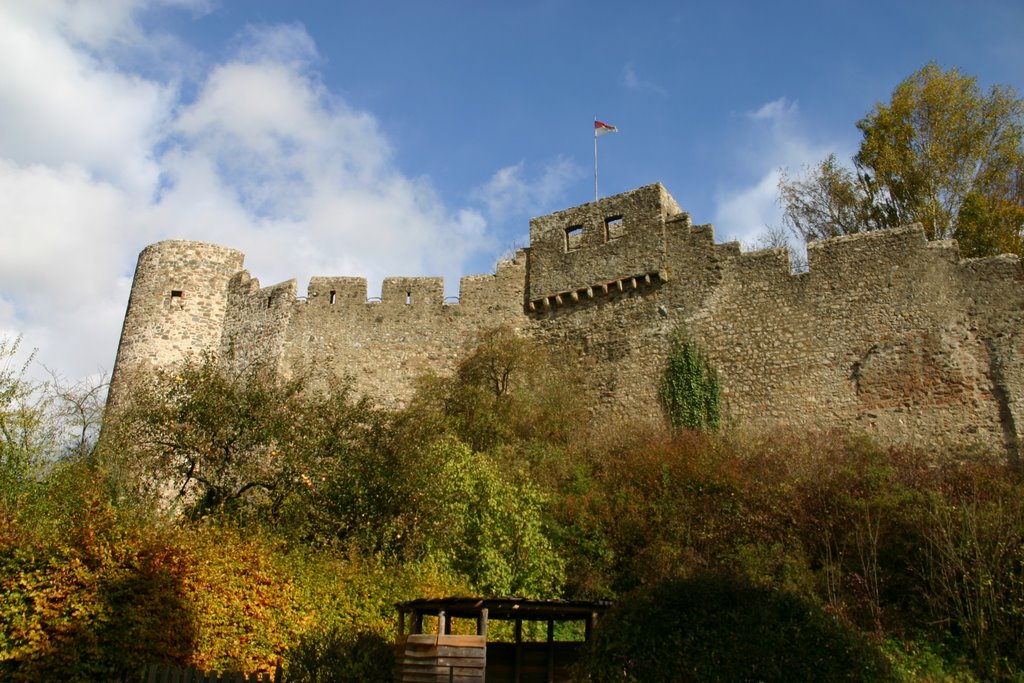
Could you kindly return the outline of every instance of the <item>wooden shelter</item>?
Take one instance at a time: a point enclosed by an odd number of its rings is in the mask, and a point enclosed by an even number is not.
[[[605,601],[592,602],[503,598],[452,597],[437,599],[419,599],[398,604],[399,630],[396,642],[396,682],[403,683],[550,683],[570,681],[570,667],[576,662],[599,617],[612,604]],[[488,640],[489,622],[496,621],[512,622],[511,638],[504,642]],[[572,641],[555,641],[556,623],[575,622],[583,626],[575,630],[583,636]],[[541,641],[524,641],[523,622],[538,622],[546,625],[546,638]],[[433,617],[434,633],[423,633],[424,617]],[[472,622],[452,627],[456,619]]]

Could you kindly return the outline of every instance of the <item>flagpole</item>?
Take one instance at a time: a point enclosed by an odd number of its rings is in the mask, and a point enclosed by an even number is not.
[[[594,138],[594,180],[595,202],[596,203],[599,197],[598,192],[598,147],[597,124],[597,119],[595,115],[594,122],[594,128],[593,132]]]

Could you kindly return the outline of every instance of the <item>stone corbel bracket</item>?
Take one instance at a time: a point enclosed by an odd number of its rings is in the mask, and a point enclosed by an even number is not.
[[[669,277],[667,270],[663,268],[658,270],[601,282],[584,288],[563,291],[546,295],[528,302],[527,306],[529,313],[542,313],[561,307],[574,305],[600,298],[608,297],[618,293],[625,293],[657,286],[668,281]]]

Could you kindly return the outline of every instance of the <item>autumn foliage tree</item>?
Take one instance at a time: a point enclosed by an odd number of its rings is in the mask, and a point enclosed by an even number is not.
[[[944,71],[933,61],[896,86],[888,103],[880,103],[856,124],[863,136],[851,170],[831,155],[801,177],[782,176],[779,195],[784,211],[783,223],[805,241],[914,223],[922,224],[929,239],[958,239],[964,256],[981,256],[1005,252],[1021,253],[1024,247],[1024,104],[1012,87],[997,85],[983,93],[974,77],[963,75],[956,68]]]

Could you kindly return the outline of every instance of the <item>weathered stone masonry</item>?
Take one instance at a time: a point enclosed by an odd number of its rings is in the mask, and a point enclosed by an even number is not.
[[[115,367],[114,392],[133,367],[170,365],[189,353],[212,352],[239,363],[268,359],[286,374],[300,367],[319,373],[352,376],[358,388],[383,404],[398,405],[410,396],[415,378],[425,372],[451,372],[479,332],[502,324],[560,350],[567,362],[585,365],[590,394],[580,397],[592,405],[594,414],[632,419],[660,419],[657,390],[673,331],[681,325],[704,347],[721,375],[726,415],[754,428],[841,427],[872,432],[889,441],[939,440],[983,444],[1015,453],[1024,416],[1024,368],[1021,339],[1024,299],[1021,263],[1013,256],[961,260],[954,242],[927,242],[919,225],[844,237],[809,245],[809,272],[792,275],[784,249],[742,253],[736,243],[715,244],[711,225],[695,226],[661,185],[653,185],[531,220],[531,245],[488,275],[463,277],[458,303],[445,301],[440,278],[386,278],[380,301],[368,301],[366,280],[348,277],[313,277],[305,299],[298,298],[295,280],[264,288],[243,269],[241,252],[209,244],[173,240],[152,245],[140,255]]]

